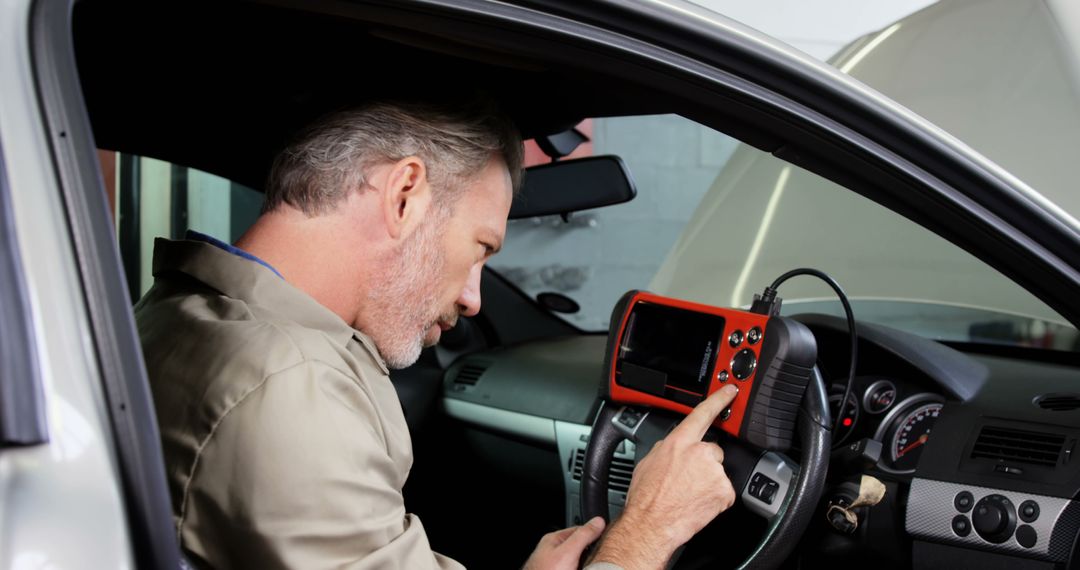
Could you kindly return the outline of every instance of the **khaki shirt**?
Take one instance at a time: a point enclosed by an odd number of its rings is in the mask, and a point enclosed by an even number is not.
[[[369,338],[264,266],[204,242],[156,240],[153,265],[154,285],[136,307],[136,319],[152,387],[162,439],[176,527],[183,546],[196,565],[217,568],[462,568],[459,564],[432,551],[419,518],[405,512],[402,491],[413,461],[411,442],[405,418],[385,364]]]

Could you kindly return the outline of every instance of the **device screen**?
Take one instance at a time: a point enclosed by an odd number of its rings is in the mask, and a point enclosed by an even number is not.
[[[710,375],[717,357],[719,340],[724,330],[725,320],[722,316],[703,313],[655,303],[641,302],[633,307],[619,349],[619,361],[666,374],[666,386],[704,395],[709,387]]]

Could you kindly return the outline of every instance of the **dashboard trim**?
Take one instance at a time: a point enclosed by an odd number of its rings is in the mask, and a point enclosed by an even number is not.
[[[455,399],[443,398],[443,407],[447,415],[455,419],[477,426],[551,445],[556,445],[555,420],[522,413],[509,411]]]
[[[1069,548],[1062,548],[1051,539],[1056,535],[1063,533],[1073,537],[1080,529],[1080,523],[1075,516],[1069,516],[1078,506],[1075,501],[1062,498],[918,478],[913,478],[911,485],[905,521],[906,531],[915,538],[989,551],[1059,562],[1065,562],[1069,556]],[[1031,499],[1039,503],[1040,517],[1030,524],[1036,531],[1037,539],[1033,547],[1025,548],[1018,543],[1014,535],[1002,544],[992,544],[973,532],[965,536],[959,536],[952,530],[951,523],[954,516],[961,514],[955,509],[953,500],[960,491],[970,491],[976,499],[992,494],[1002,495],[1017,505]]]

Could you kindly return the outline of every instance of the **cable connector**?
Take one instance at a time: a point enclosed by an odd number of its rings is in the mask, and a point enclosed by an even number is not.
[[[777,290],[771,286],[766,286],[762,294],[755,294],[753,303],[750,308],[750,312],[756,313],[768,316],[778,316],[782,305],[782,298],[776,297]]]

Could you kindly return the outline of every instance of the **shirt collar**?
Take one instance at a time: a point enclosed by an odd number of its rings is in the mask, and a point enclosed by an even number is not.
[[[346,349],[349,340],[354,338],[364,347],[384,373],[389,373],[386,364],[370,337],[349,325],[336,314],[299,289],[289,283],[272,267],[253,256],[241,256],[208,241],[175,241],[157,237],[154,244],[153,273],[155,278],[164,277],[171,272],[177,271],[188,275],[229,297],[263,307],[303,326],[323,332]]]
[[[266,267],[275,273],[278,277],[283,278],[283,276],[272,266],[267,262],[256,256],[238,247],[206,234],[189,229],[186,232],[185,239],[191,241],[200,241],[208,243],[228,252],[241,257],[258,263]]]

